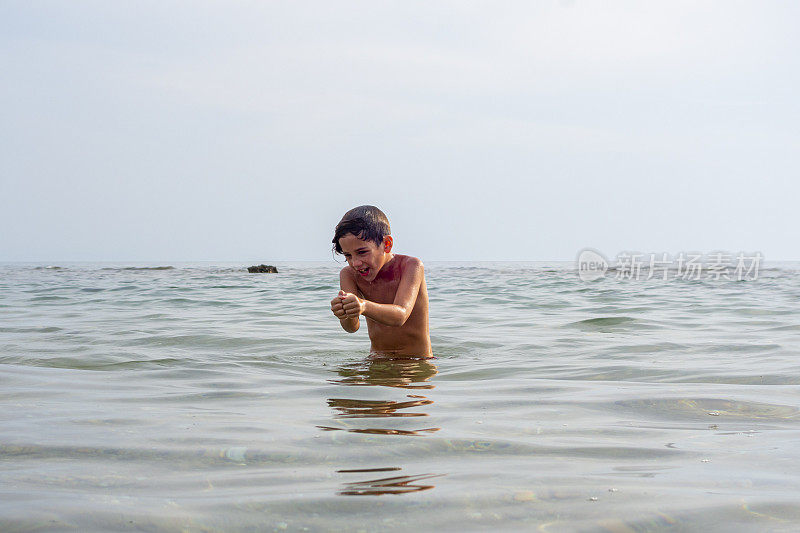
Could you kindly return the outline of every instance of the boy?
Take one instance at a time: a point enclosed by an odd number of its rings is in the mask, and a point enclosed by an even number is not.
[[[428,320],[428,298],[422,262],[418,258],[392,253],[393,242],[387,217],[377,207],[367,205],[354,208],[346,213],[336,227],[333,242],[335,251],[344,255],[349,265],[340,271],[340,292],[331,302],[331,309],[345,331],[352,333],[359,329],[361,315],[365,316],[371,343],[371,352],[398,357],[432,357]]]

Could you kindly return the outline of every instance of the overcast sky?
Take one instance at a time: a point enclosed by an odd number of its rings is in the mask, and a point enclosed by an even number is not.
[[[767,259],[800,260],[798,198],[800,194],[800,4],[795,2],[606,2],[594,1],[488,2],[172,1],[145,2],[1,0],[0,11],[0,261],[163,260],[271,261],[329,259],[333,227],[347,208],[366,203],[379,205],[391,219],[396,251],[432,260],[571,260],[582,247],[595,247],[611,257],[624,250],[651,252],[761,251]]]

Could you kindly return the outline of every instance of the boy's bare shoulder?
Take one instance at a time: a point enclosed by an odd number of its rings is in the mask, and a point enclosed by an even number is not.
[[[405,255],[395,254],[395,257],[400,260],[400,265],[404,268],[425,268],[422,262],[419,258]]]
[[[422,266],[422,261],[419,257],[415,257],[408,255],[394,254],[395,257],[400,260],[400,264],[404,266],[408,266],[413,267],[418,266]]]
[[[347,278],[355,280],[357,279],[354,269],[348,265],[343,267],[340,271],[340,279]]]

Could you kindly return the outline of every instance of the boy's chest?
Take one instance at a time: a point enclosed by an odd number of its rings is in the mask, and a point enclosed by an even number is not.
[[[363,297],[368,300],[377,303],[393,303],[396,295],[399,284],[399,279],[394,279],[379,283],[357,283],[357,286]]]

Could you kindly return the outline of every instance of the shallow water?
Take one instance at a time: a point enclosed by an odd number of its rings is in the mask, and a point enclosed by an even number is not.
[[[0,530],[301,531],[527,529],[546,531],[794,531],[800,528],[800,264],[767,264],[756,281],[578,280],[571,263],[427,263],[434,359],[427,361],[369,361],[366,329],[348,336],[329,312],[329,301],[337,293],[337,263],[277,263],[280,274],[246,274],[243,264],[118,265],[114,264],[0,265]]]

